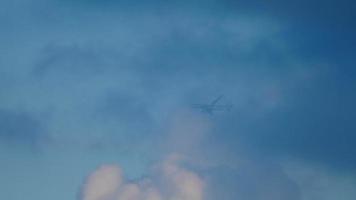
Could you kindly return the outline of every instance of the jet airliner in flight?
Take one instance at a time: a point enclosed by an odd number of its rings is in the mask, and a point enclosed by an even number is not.
[[[193,107],[199,109],[203,112],[210,114],[213,114],[215,110],[216,111],[230,111],[232,107],[232,105],[231,104],[219,105],[217,104],[219,100],[221,100],[223,96],[222,94],[221,96],[220,96],[214,100],[209,104],[193,104]]]

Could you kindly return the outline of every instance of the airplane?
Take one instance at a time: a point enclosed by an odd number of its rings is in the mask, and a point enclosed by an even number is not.
[[[221,105],[217,105],[217,102],[224,96],[222,95],[221,95],[218,97],[209,104],[193,104],[193,108],[196,108],[201,110],[201,111],[212,115],[214,112],[215,111],[230,111],[232,107],[232,105],[231,104]]]

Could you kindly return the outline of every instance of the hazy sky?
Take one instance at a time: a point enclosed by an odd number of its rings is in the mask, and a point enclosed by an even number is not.
[[[351,200],[356,198],[356,84],[355,51],[356,45],[355,2],[344,0],[286,1],[274,0],[263,3],[259,1],[219,0],[183,0],[179,1],[149,0],[128,1],[122,0],[0,0],[0,199],[15,200],[38,200],[42,199],[61,200],[303,200]],[[220,95],[224,95],[219,104],[233,104],[231,112],[220,112],[210,115],[193,108],[192,104],[209,103]]]

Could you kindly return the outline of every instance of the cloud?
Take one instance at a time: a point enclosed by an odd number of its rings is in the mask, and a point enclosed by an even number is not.
[[[181,166],[179,156],[175,155],[171,155],[161,163],[155,167],[153,175],[150,176],[141,180],[133,181],[129,181],[124,179],[120,166],[114,165],[104,165],[95,170],[87,179],[83,186],[80,197],[81,200],[161,200],[165,199],[170,200],[203,200],[204,190],[204,182],[202,178],[194,172]]]
[[[101,141],[107,145],[117,144],[121,147],[128,143],[149,140],[150,133],[162,128],[162,118],[168,113],[185,103],[189,93],[195,93],[202,96],[209,97],[222,88],[227,92],[241,82],[239,70],[229,66],[242,65],[237,59],[245,56],[243,48],[238,44],[243,42],[252,49],[256,49],[261,40],[266,41],[275,35],[274,30],[264,34],[257,28],[260,21],[233,15],[224,17],[199,11],[182,11],[171,6],[171,12],[156,13],[148,12],[137,13],[115,12],[101,15],[99,7],[88,8],[84,6],[88,1],[58,3],[57,1],[35,3],[29,7],[18,6],[28,11],[23,13],[27,16],[14,19],[13,25],[23,23],[32,28],[12,25],[13,29],[6,29],[6,36],[11,37],[12,31],[17,33],[16,43],[10,44],[8,39],[3,39],[7,47],[2,49],[7,54],[0,54],[2,66],[0,76],[1,87],[6,93],[1,100],[4,107],[16,108],[20,105],[34,114],[49,113],[47,134],[57,142],[69,141],[73,144],[83,143],[91,145]],[[261,23],[274,24],[271,19],[264,19]],[[27,5],[31,1],[16,1]],[[249,39],[243,39],[250,34],[255,36]],[[15,13],[20,11],[10,6]],[[95,5],[104,4],[96,0]],[[34,31],[28,34],[28,30]]]
[[[353,53],[354,29],[349,24],[354,18],[338,0],[333,7],[328,1],[320,10],[320,2],[303,1],[292,4],[280,0],[264,3],[223,0],[186,0],[173,2],[160,0],[147,1],[51,0],[15,0],[0,2],[1,45],[0,50],[0,107],[6,109],[0,111],[0,143],[24,141],[32,143],[45,134],[53,137],[62,148],[54,150],[50,143],[44,154],[54,160],[40,156],[35,159],[21,152],[11,145],[0,153],[5,156],[2,174],[10,178],[0,180],[6,188],[0,199],[22,199],[4,193],[28,195],[28,199],[69,199],[81,178],[85,170],[101,163],[120,162],[120,166],[104,165],[91,174],[83,186],[82,199],[128,199],[165,200],[172,198],[243,200],[268,199],[291,199],[321,197],[340,198],[337,194],[346,194],[342,182],[328,176],[319,176],[317,170],[295,177],[307,177],[301,181],[283,172],[287,169],[276,166],[271,157],[290,156],[306,161],[319,161],[324,165],[337,165],[336,171],[343,171],[345,165],[355,169],[355,114],[354,70],[343,72],[341,64],[321,82],[295,78],[295,67],[309,72],[310,64],[305,62],[318,56],[332,63],[336,55],[347,57],[348,51]],[[228,101],[234,104],[232,112],[200,119],[184,113],[173,122],[172,131],[166,131],[167,119],[172,112],[190,103],[207,102],[220,93],[225,94]],[[151,159],[171,151],[184,154],[190,165],[183,164],[173,158],[164,159],[145,179],[132,181],[131,176],[142,176]],[[42,116],[42,113],[50,113],[47,121],[48,132],[42,133],[42,121],[32,116]],[[42,170],[58,173],[48,181]],[[42,193],[57,194],[52,198],[41,198]],[[99,150],[76,149],[82,146],[90,148],[97,145]],[[33,181],[37,183],[43,189],[33,190]],[[320,76],[323,65],[313,69]],[[248,160],[249,164],[241,165],[240,160]],[[29,168],[32,162],[41,168]],[[21,177],[32,177],[24,181],[17,181]],[[52,165],[59,166],[54,170],[48,171]],[[73,173],[74,168],[83,173]],[[343,82],[347,76],[350,82]],[[310,177],[317,177],[308,183]],[[45,178],[31,179],[36,176]]]
[[[121,185],[123,181],[122,173],[121,169],[117,166],[111,165],[103,165],[94,172],[88,177],[87,181],[83,187],[83,194],[82,199],[85,200],[102,200],[107,199],[112,197],[116,191]]]
[[[300,200],[300,191],[295,182],[284,173],[284,169],[277,164],[260,158],[255,158],[247,152],[238,155],[235,153],[228,163],[214,158],[217,156],[227,158],[226,152],[217,150],[220,144],[209,144],[206,139],[208,138],[213,125],[211,120],[198,113],[187,112],[178,112],[173,118],[171,123],[168,123],[168,136],[167,140],[159,141],[166,144],[163,152],[178,152],[176,153],[171,153],[156,165],[153,166],[149,174],[138,180],[128,180],[121,175],[121,167],[116,165],[104,165],[93,172],[86,181],[82,190],[81,200],[213,200],[222,198],[226,200],[244,199],[253,200],[282,200],[286,199],[295,200]],[[92,196],[99,193],[95,198],[86,198]],[[237,162],[236,156],[242,158]],[[103,191],[103,187],[108,189]],[[105,185],[113,184],[109,186]]]
[[[40,141],[44,139],[43,134],[43,126],[41,122],[29,113],[9,110],[0,109],[0,138],[5,141],[12,142],[22,142],[33,145]]]

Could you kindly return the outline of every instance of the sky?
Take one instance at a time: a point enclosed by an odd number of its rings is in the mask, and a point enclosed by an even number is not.
[[[347,0],[282,1],[198,0],[139,0],[135,1],[117,0],[0,0],[0,199],[17,200],[38,200],[42,199],[61,200],[253,200],[350,200],[356,198],[356,107],[355,50],[356,44],[355,3]],[[191,105],[196,104],[208,104],[221,95],[220,105],[233,105],[231,110],[207,114]]]

